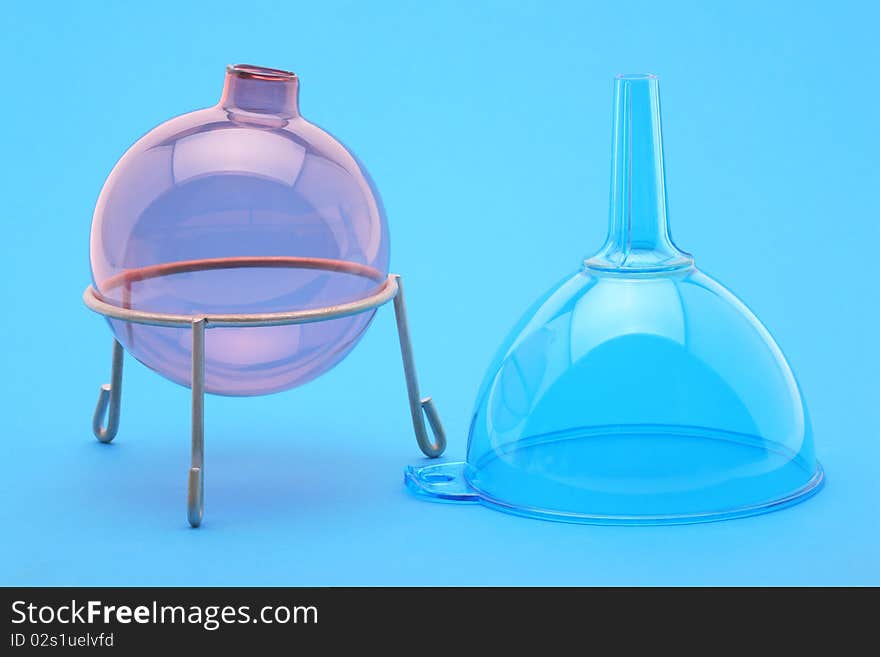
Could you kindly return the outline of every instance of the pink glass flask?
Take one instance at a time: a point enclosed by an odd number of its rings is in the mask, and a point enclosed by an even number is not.
[[[93,218],[90,247],[93,280],[99,296],[106,302],[134,310],[185,315],[272,313],[319,308],[350,302],[377,292],[388,274],[389,244],[387,225],[379,196],[362,164],[331,135],[301,117],[298,106],[298,78],[291,72],[246,65],[229,66],[219,104],[169,120],[139,139],[114,167],[101,192]],[[258,395],[286,390],[313,379],[340,362],[361,338],[376,311],[314,323],[281,326],[212,329],[206,344],[206,392],[228,395]],[[190,386],[192,338],[189,329],[150,326],[109,319],[113,332],[129,353],[153,370],[182,385]],[[320,268],[309,267],[311,261],[323,263]]]

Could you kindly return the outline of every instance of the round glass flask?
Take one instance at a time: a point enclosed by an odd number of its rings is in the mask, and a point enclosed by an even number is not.
[[[219,104],[169,120],[139,139],[115,166],[102,189],[93,218],[90,249],[94,286],[103,301],[135,310],[184,315],[251,314],[316,309],[350,302],[374,294],[386,280],[389,258],[388,230],[381,201],[364,167],[340,142],[299,115],[297,76],[290,72],[247,65],[229,66]],[[258,395],[286,390],[315,378],[341,361],[361,338],[376,311],[309,324],[264,327],[212,329],[206,348],[206,391],[226,395]],[[114,334],[130,354],[165,377],[189,387],[191,375],[191,336],[187,329],[143,325],[109,319]],[[308,264],[320,260],[320,268]]]
[[[709,521],[767,512],[804,499],[819,489],[824,474],[815,456],[810,422],[797,382],[778,345],[753,313],[727,289],[695,267],[693,257],[677,248],[669,235],[657,77],[642,74],[618,76],[615,88],[610,220],[607,242],[576,274],[558,284],[539,300],[503,343],[480,388],[471,423],[466,464],[449,463],[408,468],[405,481],[416,493],[445,499],[478,501],[504,511],[541,518],[586,523],[655,524]]]

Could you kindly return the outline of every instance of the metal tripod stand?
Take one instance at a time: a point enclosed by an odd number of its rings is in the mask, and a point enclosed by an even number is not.
[[[192,527],[200,526],[204,515],[204,433],[205,345],[206,329],[218,327],[254,327],[312,323],[353,315],[371,310],[393,300],[410,410],[417,443],[426,456],[433,458],[441,455],[446,447],[445,434],[432,397],[420,397],[401,279],[396,273],[385,277],[376,270],[356,263],[325,259],[289,257],[266,257],[262,258],[222,258],[177,262],[126,271],[104,284],[103,289],[122,288],[122,306],[106,301],[89,285],[82,297],[89,308],[107,317],[133,323],[171,327],[190,327],[192,339],[192,371],[191,380],[192,402],[191,465],[188,475],[187,516]],[[359,275],[383,283],[374,294],[348,303],[320,308],[288,312],[252,314],[177,315],[134,310],[130,307],[131,284],[138,281],[178,273],[241,267],[282,267],[317,269]],[[93,420],[93,431],[99,442],[110,443],[117,434],[120,418],[124,353],[122,345],[114,339],[112,358],[111,382],[101,386]]]

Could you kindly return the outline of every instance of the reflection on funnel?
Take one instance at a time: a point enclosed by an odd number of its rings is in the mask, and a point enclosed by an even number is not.
[[[818,490],[824,474],[814,455],[812,432],[798,385],[779,347],[758,319],[728,290],[696,268],[692,257],[677,248],[669,233],[664,175],[658,82],[655,76],[635,75],[616,78],[610,221],[608,239],[598,254],[586,260],[583,269],[551,290],[520,323],[503,345],[481,386],[471,424],[466,463],[408,468],[406,480],[412,490],[422,495],[453,500],[478,501],[512,513],[571,522],[653,524],[707,521],[761,513],[791,504]]]

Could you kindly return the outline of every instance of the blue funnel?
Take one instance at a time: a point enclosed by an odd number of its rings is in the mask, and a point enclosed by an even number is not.
[[[811,426],[798,384],[778,345],[753,313],[727,289],[696,268],[692,257],[678,249],[669,234],[657,77],[649,75],[627,75],[616,78],[610,222],[607,243],[576,272],[540,299],[504,342],[482,383],[471,423],[466,463],[446,463],[406,469],[406,484],[420,495],[450,500],[477,501],[511,513],[570,522],[634,524],[664,524],[709,521],[768,512],[801,501],[819,489],[824,474],[815,456]]]

